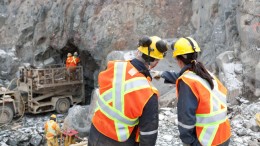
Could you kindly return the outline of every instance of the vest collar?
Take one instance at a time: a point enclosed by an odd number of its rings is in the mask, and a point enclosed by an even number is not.
[[[180,77],[187,69],[188,71],[191,67],[191,64],[187,64],[189,65],[186,65],[182,68],[180,72],[179,71]]]

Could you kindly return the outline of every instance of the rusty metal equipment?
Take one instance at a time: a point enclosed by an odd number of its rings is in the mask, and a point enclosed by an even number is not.
[[[60,141],[63,141],[63,145],[66,146],[68,146],[72,144],[75,144],[75,139],[80,137],[77,136],[78,132],[75,130],[65,130],[67,131],[63,131],[61,134],[61,138]]]
[[[15,89],[3,91],[0,91],[0,125],[12,121],[14,116],[22,116],[26,112],[36,114],[45,112],[54,111],[61,113],[67,112],[71,105],[77,104],[85,102],[84,83],[83,74],[83,70],[82,66],[77,66],[73,70],[68,70],[65,66],[54,65],[41,68],[33,68],[19,67],[19,77],[17,80],[17,86]]]

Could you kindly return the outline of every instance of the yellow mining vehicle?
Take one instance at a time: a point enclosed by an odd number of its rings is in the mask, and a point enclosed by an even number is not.
[[[71,105],[82,103],[85,103],[84,85],[83,78],[83,70],[82,66],[78,66],[71,69],[67,69],[66,67],[57,65],[52,65],[41,68],[25,67],[19,67],[19,77],[17,80],[17,87],[12,90],[8,90],[0,91],[0,124],[4,124],[12,121],[13,117],[21,116],[25,113],[29,113],[36,114],[45,112],[54,111],[61,113],[67,112]]]

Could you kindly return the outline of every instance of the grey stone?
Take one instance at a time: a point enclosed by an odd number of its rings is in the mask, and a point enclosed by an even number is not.
[[[243,136],[247,134],[245,129],[243,128],[242,128],[238,130],[237,133],[239,136]]]
[[[33,136],[32,137],[29,142],[30,142],[31,145],[35,146],[39,146],[41,144],[43,137],[38,134]]]
[[[255,120],[255,118],[251,118],[250,121],[251,125],[250,129],[255,132],[256,132],[260,131],[260,128],[257,124]]]

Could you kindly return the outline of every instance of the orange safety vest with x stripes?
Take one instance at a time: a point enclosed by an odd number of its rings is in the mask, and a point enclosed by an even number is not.
[[[203,146],[207,146],[218,145],[223,143],[229,139],[231,135],[231,130],[229,121],[227,117],[227,104],[226,102],[227,90],[217,78],[213,75],[210,76],[214,77],[213,84],[214,82],[214,88],[212,91],[207,81],[202,78],[191,71],[185,71],[183,75],[179,77],[176,83],[177,91],[177,98],[178,96],[178,83],[180,79],[189,86],[196,97],[198,102],[198,106],[196,112],[196,125],[195,123],[197,137],[199,141]]]
[[[76,66],[77,66],[77,65],[80,61],[81,60],[77,57],[73,56],[70,62],[70,66],[74,66],[72,67]]]
[[[97,104],[97,108],[95,112],[92,120],[93,124],[98,131],[104,135],[116,141],[123,142],[127,140],[131,134],[135,126],[139,123],[139,118],[142,114],[143,109],[146,104],[153,94],[157,94],[159,97],[157,89],[153,87],[149,79],[145,78],[143,74],[139,73],[137,69],[129,62],[117,61],[109,61],[108,64],[107,69],[99,74],[98,80],[99,86],[99,94]],[[138,133],[137,137],[139,137],[139,131]]]
[[[73,67],[77,66],[80,61],[81,60],[77,57],[73,56],[69,57],[68,57],[66,61],[66,67],[68,68],[69,67]]]
[[[45,128],[44,126],[46,134],[46,139],[48,140],[54,138],[55,135],[56,137],[58,130],[59,132],[59,128],[60,129],[58,124],[54,121],[52,120],[47,121],[45,124]]]

